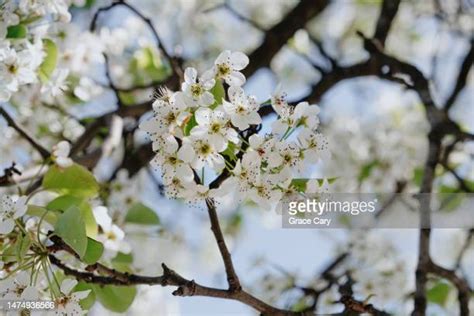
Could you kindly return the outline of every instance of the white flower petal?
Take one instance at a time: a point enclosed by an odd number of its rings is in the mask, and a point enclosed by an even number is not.
[[[92,290],[86,290],[84,291],[74,292],[72,295],[73,298],[77,301],[84,299],[88,296],[91,291]]]
[[[207,92],[204,92],[199,101],[199,103],[203,106],[208,106],[213,104],[215,100],[214,101],[214,96],[209,92],[205,91]],[[220,101],[218,100],[218,102],[222,102]]]
[[[190,144],[183,144],[181,148],[179,149],[178,154],[178,158],[185,162],[190,163],[194,160],[195,155],[195,151],[194,150]]]
[[[72,290],[78,283],[78,281],[73,279],[66,279],[62,281],[60,288],[61,292],[67,295],[68,294],[72,291]]]
[[[192,84],[196,83],[197,75],[197,71],[195,68],[189,67],[185,69],[184,78],[186,83],[188,84]]]
[[[13,219],[8,218],[6,219],[2,219],[4,220],[0,222],[0,234],[7,234],[13,231],[14,225],[15,225]]]
[[[241,86],[246,82],[246,78],[245,77],[242,73],[235,71],[233,72],[227,76],[225,78],[226,83],[230,85],[231,86]]]
[[[217,58],[216,58],[215,62],[216,66],[218,64],[226,63],[230,62],[231,52],[230,50],[226,50],[222,52],[221,52]]]
[[[230,62],[233,69],[237,70],[241,70],[245,68],[249,63],[249,59],[244,53],[240,52],[233,52],[230,56]]]
[[[196,122],[200,125],[208,125],[210,122],[210,117],[211,119],[212,112],[210,109],[206,108],[200,108],[195,112],[195,116]]]

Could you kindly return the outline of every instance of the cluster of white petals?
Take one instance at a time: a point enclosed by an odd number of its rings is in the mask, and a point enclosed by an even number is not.
[[[53,145],[52,158],[56,164],[57,165],[62,168],[67,168],[73,165],[73,161],[69,156],[71,148],[70,143],[66,141],[62,141],[54,146]]]
[[[193,202],[238,191],[238,202],[253,201],[263,208],[269,208],[284,197],[302,190],[296,187],[293,180],[306,170],[309,165],[319,161],[326,155],[326,140],[317,130],[319,123],[318,115],[320,107],[303,102],[294,106],[287,103],[285,96],[279,89],[271,99],[271,105],[279,117],[271,124],[272,132],[265,135],[258,135],[263,120],[259,114],[260,105],[255,96],[247,95],[241,86],[247,81],[241,72],[249,62],[248,56],[240,52],[223,51],[217,58],[212,68],[199,77],[195,68],[187,68],[181,91],[175,92],[164,90],[161,95],[153,104],[153,117],[141,123],[140,128],[150,135],[156,155],[152,161],[152,165],[161,170],[167,195],[173,198],[181,198]],[[210,187],[205,178],[210,172],[217,176],[226,171],[229,177],[218,187]],[[224,91],[224,85],[230,86]]]
[[[46,34],[39,32],[35,32],[34,28],[43,23],[51,23],[51,21],[70,22],[71,16],[68,10],[71,1],[63,0],[47,0],[37,1],[21,0],[19,1],[9,1],[3,2],[0,6],[0,102],[8,101],[14,93],[18,92],[21,87],[33,83],[39,82],[40,75],[39,74],[41,65],[45,56],[43,38],[46,38]],[[61,86],[49,84],[43,91],[53,94],[57,94]],[[60,71],[55,74],[60,79],[64,79],[64,71]]]

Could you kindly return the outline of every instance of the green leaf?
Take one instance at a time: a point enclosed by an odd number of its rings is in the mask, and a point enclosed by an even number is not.
[[[124,105],[131,105],[136,104],[136,101],[135,94],[132,92],[119,91],[119,95],[120,99]]]
[[[39,77],[42,82],[48,81],[52,73],[56,67],[58,55],[58,50],[55,43],[49,39],[43,39],[43,47],[45,54],[44,60],[43,61],[39,68]]]
[[[34,205],[28,205],[27,214],[27,215],[34,216],[40,218],[44,216],[44,220],[50,224],[54,226],[56,224],[57,220],[57,214],[43,207]]]
[[[295,303],[291,306],[291,311],[296,312],[302,312],[308,309],[308,303],[306,297],[302,297]]]
[[[373,161],[363,166],[360,171],[358,178],[358,181],[361,182],[368,178],[371,174],[374,168],[378,166],[379,162],[376,160]]]
[[[427,292],[427,298],[430,302],[443,306],[446,304],[451,287],[446,283],[442,281],[440,281],[431,287]]]
[[[17,259],[16,253],[16,249],[15,244],[11,244],[6,248],[2,249],[1,256],[3,262],[6,263],[15,262]]]
[[[421,185],[424,172],[423,168],[416,168],[415,170],[414,168],[413,175],[412,179],[414,183],[414,184],[418,186],[419,188]]]
[[[192,129],[194,127],[198,124],[197,123],[194,113],[186,124],[184,130],[184,132],[185,136],[189,136]]]
[[[439,195],[440,205],[440,211],[447,212],[451,212],[457,210],[464,200],[466,196],[457,188],[446,186],[441,186],[439,190],[440,193],[444,193]]]
[[[22,24],[17,24],[19,25],[13,25],[8,27],[7,29],[7,33],[6,38],[15,39],[25,38],[28,32],[28,30],[26,26]]]
[[[235,161],[238,159],[235,153],[236,151],[236,147],[234,143],[230,142],[229,142],[227,147],[221,154],[228,157],[231,161]]]
[[[87,247],[88,242],[84,220],[81,212],[79,208],[73,206],[60,215],[55,226],[55,233],[64,240],[64,242],[70,246],[81,258],[85,255]]]
[[[119,251],[115,258],[112,259],[112,262],[115,263],[125,263],[129,264],[133,263],[133,257],[131,254],[127,254],[120,252]]]
[[[90,294],[85,298],[79,301],[79,303],[83,310],[88,310],[92,307],[96,300],[96,296],[91,285],[82,281],[81,281],[74,287],[73,292],[92,290],[88,293]]]
[[[85,223],[87,236],[94,238],[97,236],[98,231],[98,227],[94,217],[92,209],[89,203],[83,198],[77,196],[69,195],[63,195],[58,197],[49,203],[46,208],[50,210],[55,210],[63,212],[73,206],[79,208]]]
[[[129,72],[134,78],[134,84],[140,85],[150,83],[150,81],[162,81],[171,75],[172,71],[170,65],[165,61],[161,57],[158,51],[154,48],[150,46],[147,46],[135,52],[133,57],[130,61],[129,68]]]
[[[68,194],[80,197],[94,197],[98,195],[99,190],[99,186],[93,175],[85,168],[75,163],[70,167],[63,169],[55,165],[51,166],[45,175],[43,181],[43,186],[45,189],[54,191],[65,194]]]
[[[130,266],[133,262],[133,258],[132,254],[127,254],[120,252],[116,255],[116,257],[112,259],[112,266],[117,270],[121,272],[131,272]]]
[[[16,254],[18,262],[23,262],[23,259],[25,255],[29,249],[31,245],[31,240],[29,236],[30,235],[27,235],[19,234],[16,242],[15,245]]]
[[[87,246],[85,254],[83,258],[83,262],[90,265],[96,263],[101,257],[103,253],[104,249],[103,244],[91,238],[87,238]]]
[[[49,202],[46,206],[47,210],[58,210],[63,212],[72,206],[76,206],[79,207],[79,205],[83,202],[83,198],[77,196],[67,195],[62,195]]]
[[[312,179],[309,178],[293,178],[291,184],[297,191],[301,192],[305,192],[306,190],[306,186],[308,181]],[[337,178],[338,177],[332,177],[334,178],[329,178],[325,179],[327,180],[329,184],[333,183]],[[322,185],[324,181],[324,179],[315,178],[312,180],[317,180],[320,186],[321,185]]]
[[[306,189],[306,185],[309,180],[308,178],[294,178],[296,179],[292,179],[291,185],[298,191],[300,192],[304,192]]]
[[[129,210],[125,218],[125,222],[131,223],[147,225],[157,225],[161,223],[158,216],[153,210],[141,203],[135,203]]]
[[[222,101],[225,97],[225,91],[224,86],[221,80],[217,79],[215,84],[213,88],[211,89],[211,93],[213,94],[215,101],[210,107],[212,109],[214,109],[219,105],[223,103]]]
[[[92,285],[93,290],[97,298],[102,305],[106,308],[110,310],[115,312],[122,313],[126,311],[133,302],[137,292],[135,287],[118,286],[108,285],[106,286]]]

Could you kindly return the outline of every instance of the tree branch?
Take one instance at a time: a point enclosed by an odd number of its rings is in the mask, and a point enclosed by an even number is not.
[[[463,61],[461,65],[457,80],[456,79],[456,84],[451,94],[448,98],[444,106],[445,111],[448,111],[454,104],[459,94],[465,86],[467,81],[467,77],[474,62],[474,37],[471,41],[470,45],[471,44],[470,48]]]
[[[86,267],[86,271],[80,271],[70,267],[57,258],[52,254],[61,251],[65,251],[71,254],[79,260],[79,256],[57,236],[51,236],[52,245],[48,247],[49,254],[48,258],[50,262],[62,270],[65,274],[86,282],[103,285],[109,285],[126,286],[144,284],[150,285],[173,286],[179,287],[173,293],[174,296],[200,296],[227,299],[238,301],[251,307],[258,311],[264,315],[301,315],[301,313],[297,313],[280,309],[273,307],[258,299],[242,289],[236,291],[213,288],[204,286],[197,283],[193,280],[186,279],[162,263],[163,274],[159,276],[143,276],[130,273],[126,273],[115,270],[98,263]],[[106,275],[99,275],[93,272],[105,274]]]
[[[5,111],[3,107],[0,107],[0,114],[4,117],[7,122],[7,124],[13,128],[40,154],[43,159],[48,159],[51,155],[51,153],[45,148],[26,131],[14,121],[14,119]]]
[[[460,305],[459,315],[469,315],[469,300],[472,291],[469,286],[467,282],[463,279],[457,276],[454,270],[450,270],[442,267],[430,261],[429,264],[429,272],[441,277],[449,281],[457,288],[458,292],[458,298]]]
[[[391,25],[400,5],[400,0],[384,0],[381,6],[381,11],[379,17],[377,21],[376,29],[373,38],[377,40],[383,48],[385,46],[385,42],[390,30]]]
[[[230,291],[235,291],[237,292],[241,290],[240,282],[233,265],[230,253],[227,248],[221,228],[219,222],[214,202],[212,199],[206,199],[206,204],[208,211],[209,217],[211,224],[211,229],[213,233],[223,260],[224,264]]]
[[[327,0],[320,0],[316,1],[312,0],[301,0],[280,22],[265,32],[265,35],[263,40],[259,47],[257,48],[249,55],[250,63],[243,71],[244,75],[248,77],[252,75],[257,70],[262,67],[268,67],[272,59],[293,35],[297,30],[303,28],[308,21],[323,11],[330,2]]]

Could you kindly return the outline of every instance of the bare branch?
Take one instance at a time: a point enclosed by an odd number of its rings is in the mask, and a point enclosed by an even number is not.
[[[105,71],[106,77],[108,81],[110,89],[113,91],[117,100],[117,104],[120,109],[123,105],[119,92],[119,90],[115,85],[110,73],[110,64],[109,59],[106,53],[103,53],[105,64]]]
[[[186,279],[174,271],[167,267],[164,263],[162,264],[163,274],[159,276],[143,276],[130,273],[124,273],[107,267],[99,263],[92,265],[86,267],[86,271],[80,271],[70,267],[57,258],[52,254],[61,251],[65,251],[71,254],[79,260],[79,257],[69,246],[56,236],[50,236],[54,244],[48,247],[48,258],[50,262],[62,270],[65,274],[86,282],[103,285],[112,285],[125,286],[142,284],[168,286],[175,286],[179,287],[172,294],[176,296],[201,296],[228,299],[238,301],[251,307],[258,311],[264,315],[301,315],[301,313],[297,313],[276,308],[269,305],[241,289],[237,291],[220,289],[208,287],[199,284],[192,280]]]
[[[385,47],[385,42],[390,30],[391,25],[400,5],[400,0],[384,0],[381,6],[381,11],[377,23],[375,33],[373,37],[374,39],[378,40],[382,47]]]
[[[463,61],[461,65],[457,80],[456,79],[456,84],[451,94],[448,98],[444,106],[445,111],[448,111],[454,104],[459,94],[466,85],[467,78],[471,68],[474,63],[474,39],[471,39],[471,44],[470,48]]]
[[[462,260],[470,245],[474,235],[474,228],[473,228],[468,231],[468,234],[464,243],[457,257],[456,262],[454,269],[454,271],[458,270],[461,266]]]
[[[468,184],[454,169],[450,167],[447,163],[441,162],[440,164],[448,171],[452,174],[457,181],[458,181],[460,189],[462,189],[464,192],[473,193],[474,191]]]
[[[248,77],[252,75],[255,71],[261,67],[267,67],[270,63],[273,57],[277,54],[280,49],[293,35],[297,30],[303,28],[309,20],[321,13],[330,2],[327,0],[322,0],[318,1],[310,0],[301,0],[280,22],[265,32],[265,36],[260,46],[249,55],[250,63],[242,72]]]
[[[462,278],[457,276],[454,270],[450,270],[442,267],[430,261],[429,266],[429,272],[448,280],[457,288],[458,292],[458,298],[460,306],[460,315],[469,315],[469,300],[472,291],[469,286],[467,282]]]
[[[3,107],[0,107],[0,114],[4,117],[8,124],[10,126],[16,130],[32,147],[36,149],[43,159],[48,159],[51,155],[51,153],[45,148],[26,131],[14,121],[14,120]]]
[[[152,22],[149,18],[145,16],[133,6],[124,1],[120,1],[120,5],[121,4],[129,9],[134,13],[147,24],[152,33],[159,48],[162,52],[165,57],[170,63],[175,75],[176,75],[180,78],[183,78],[183,71],[180,66],[177,59],[170,55],[164,46],[162,41],[159,35]]]
[[[227,248],[221,228],[219,222],[214,202],[212,199],[206,199],[206,203],[211,224],[211,229],[213,233],[223,260],[227,276],[230,291],[240,291],[241,287],[239,279],[235,271],[232,261],[230,253]]]

